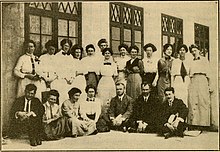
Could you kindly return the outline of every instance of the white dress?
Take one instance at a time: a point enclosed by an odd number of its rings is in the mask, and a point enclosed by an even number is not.
[[[105,110],[107,110],[110,105],[110,101],[115,95],[116,97],[116,92],[115,81],[113,80],[113,76],[117,76],[118,75],[117,71],[117,67],[115,63],[113,62],[107,61],[103,61],[102,66],[101,64],[99,72],[102,77],[101,78],[98,85],[97,90],[97,96],[102,102],[102,110],[104,110],[103,112],[107,112]]]
[[[56,64],[55,55],[43,54],[45,55],[40,56],[39,61],[40,59],[39,70],[40,74],[45,80],[46,81],[51,83],[52,85],[53,81],[57,78],[56,66],[53,66]],[[54,89],[50,87],[50,88],[47,89]]]
[[[121,57],[123,56],[115,57],[114,59],[116,63],[118,72],[118,76],[117,81],[125,81],[126,79],[125,72],[126,62],[131,59],[130,58],[128,55],[124,55],[126,56]]]
[[[174,78],[173,83],[174,84],[170,84],[174,87],[175,91],[175,97],[179,99],[182,99],[185,105],[188,106],[188,88],[190,80],[189,76],[189,72],[190,60],[186,58],[186,59],[182,61],[182,60],[178,59],[174,59],[173,62],[171,70],[171,76]],[[183,61],[184,66],[186,70],[187,74],[184,79],[184,82],[180,72],[182,63]]]
[[[37,81],[26,78],[25,77],[26,74],[31,74],[33,69],[32,66],[31,58],[33,58],[35,69],[36,74],[40,75],[39,68],[39,63],[36,59],[38,58],[36,56],[29,54],[23,54],[18,60],[16,65],[14,69],[14,74],[19,78],[18,83],[17,94],[17,98],[23,96],[26,85],[30,84],[35,84],[37,88],[37,91],[35,96],[41,100],[41,92],[45,90],[46,88],[45,84],[43,80],[39,80]]]
[[[67,81],[74,80],[76,72],[75,64],[72,56],[70,55],[63,55],[62,52],[63,52],[62,50],[56,54],[55,57],[56,62],[54,66],[56,67],[56,70],[58,77],[51,85],[51,88],[58,90],[58,91],[60,95],[59,101],[60,101],[59,105],[62,105],[63,101],[64,101],[69,98],[68,95],[68,91],[73,87],[73,83],[68,84]]]

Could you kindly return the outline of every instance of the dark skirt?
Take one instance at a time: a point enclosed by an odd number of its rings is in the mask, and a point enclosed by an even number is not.
[[[96,87],[97,89],[98,81],[97,76],[95,72],[87,72],[89,73],[85,75],[86,79],[86,85],[92,85]]]
[[[46,124],[44,125],[44,129],[45,139],[48,140],[56,140],[61,138],[65,136],[66,127],[67,125],[66,126],[67,121],[65,117],[61,117],[56,120],[51,122],[52,123]]]
[[[149,83],[147,84],[152,84],[155,78],[156,74],[157,73],[145,73],[142,77],[142,82]]]

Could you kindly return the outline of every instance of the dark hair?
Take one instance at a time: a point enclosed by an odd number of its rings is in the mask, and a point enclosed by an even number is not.
[[[49,99],[50,95],[56,96],[57,98],[56,103],[59,104],[59,96],[60,96],[58,91],[54,89],[51,89],[48,93],[47,99],[48,97]]]
[[[95,48],[93,44],[88,44],[86,47],[86,51],[88,54],[88,49],[91,48],[93,48],[95,53]]]
[[[163,48],[163,52],[165,52],[169,46],[170,47],[172,48],[172,53],[173,51],[173,45],[168,43],[164,45]]]
[[[152,89],[152,85],[150,83],[144,82],[141,84],[141,87],[143,87],[147,85],[149,86],[150,90]]]
[[[199,46],[196,44],[191,44],[189,47],[190,53],[194,47],[195,48],[199,49]]]
[[[165,93],[167,91],[172,91],[173,94],[175,92],[173,87],[169,87],[165,89],[164,92]]]
[[[105,52],[109,51],[112,56],[113,54],[112,49],[110,48],[104,48],[102,52],[103,57],[104,56]]]
[[[188,52],[188,48],[185,44],[181,44],[178,48],[177,52],[179,53],[180,49],[183,48],[187,51],[185,52]]]
[[[80,89],[74,87],[73,89],[72,87],[72,89],[68,91],[69,98],[71,98],[74,94],[79,93],[81,94],[82,93]]]
[[[147,44],[142,48],[146,51],[147,48],[150,47],[152,48],[153,52],[157,51],[157,47],[156,49],[155,45],[151,44],[153,43],[149,43]]]
[[[74,45],[73,45],[70,51],[70,53],[75,59],[75,53],[77,49],[80,49],[81,53],[80,59],[82,59],[83,48],[77,44],[76,44]]]
[[[125,89],[125,84],[122,82],[118,82],[117,81],[116,86],[123,85]]]
[[[134,49],[137,50],[137,54],[139,52],[139,48],[135,45],[130,46],[128,49],[129,54],[133,48]]]
[[[45,48],[48,50],[51,45],[53,47],[56,48],[56,43],[55,45],[54,41],[50,40],[48,40],[45,45]]]
[[[97,91],[97,90],[95,86],[91,84],[90,84],[86,86],[85,91],[87,94],[88,92],[88,90],[92,88],[93,89],[94,89],[96,95]]]
[[[31,40],[28,40],[24,42],[24,46],[26,50],[28,48],[28,44],[31,43],[33,44],[36,49],[36,45],[35,41]]]
[[[25,91],[30,91],[34,90],[35,94],[37,90],[37,88],[35,84],[29,84],[25,86]]]
[[[107,43],[107,40],[105,39],[100,39],[98,42],[98,46],[102,45],[100,44],[103,43]]]
[[[119,52],[121,48],[125,48],[127,52],[128,48],[128,45],[127,45],[123,43],[124,44],[120,44],[118,47]]]
[[[70,46],[71,49],[72,45],[72,41],[68,39],[63,39],[60,43],[60,45],[63,47],[67,42]]]

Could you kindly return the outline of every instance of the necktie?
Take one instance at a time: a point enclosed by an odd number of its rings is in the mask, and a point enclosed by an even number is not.
[[[65,56],[66,55],[70,55],[70,53],[63,52],[61,53]]]
[[[31,56],[32,69],[32,74],[35,74],[35,67],[33,58]]]
[[[168,101],[170,107],[171,107],[173,102],[172,101]]]
[[[52,107],[50,104],[50,112],[51,118],[53,118]]]
[[[87,101],[95,102],[94,101],[96,100],[92,98],[87,98],[86,102]]]
[[[183,80],[184,83],[185,81],[185,77],[187,74],[186,68],[185,67],[182,61],[180,72],[181,76]]]
[[[29,112],[30,109],[29,108],[30,100],[27,100],[26,108],[26,112]]]

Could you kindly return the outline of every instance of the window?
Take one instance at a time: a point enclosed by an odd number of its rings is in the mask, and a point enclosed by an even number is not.
[[[183,44],[183,20],[179,18],[174,17],[167,15],[163,14],[161,15],[161,19],[162,41],[162,46],[167,43],[173,44],[174,50],[173,56],[176,57],[177,57],[177,47],[182,44]]]
[[[201,51],[201,55],[206,56],[208,56],[208,60],[209,58],[209,28],[210,27],[199,24],[195,23],[194,25],[195,37],[195,45],[196,43],[199,47]]]
[[[35,41],[37,45],[36,48],[35,55],[41,55],[45,50],[44,46],[47,41],[51,39],[53,39],[56,43],[59,48],[60,48],[60,42],[63,38],[67,38],[71,40],[72,40],[73,44],[77,44],[76,43],[81,45],[81,21],[82,23],[81,14],[81,3],[77,2],[60,2],[56,3],[48,2],[33,2],[29,3],[25,3],[25,38],[26,40],[31,39]]]
[[[139,55],[140,57],[143,53],[143,51],[141,51],[143,47],[143,26],[144,28],[143,21],[143,8],[119,2],[111,2],[110,5],[110,46],[111,46],[115,56],[119,55],[118,46],[123,43],[127,44],[129,46],[133,45],[137,45],[140,48]]]

